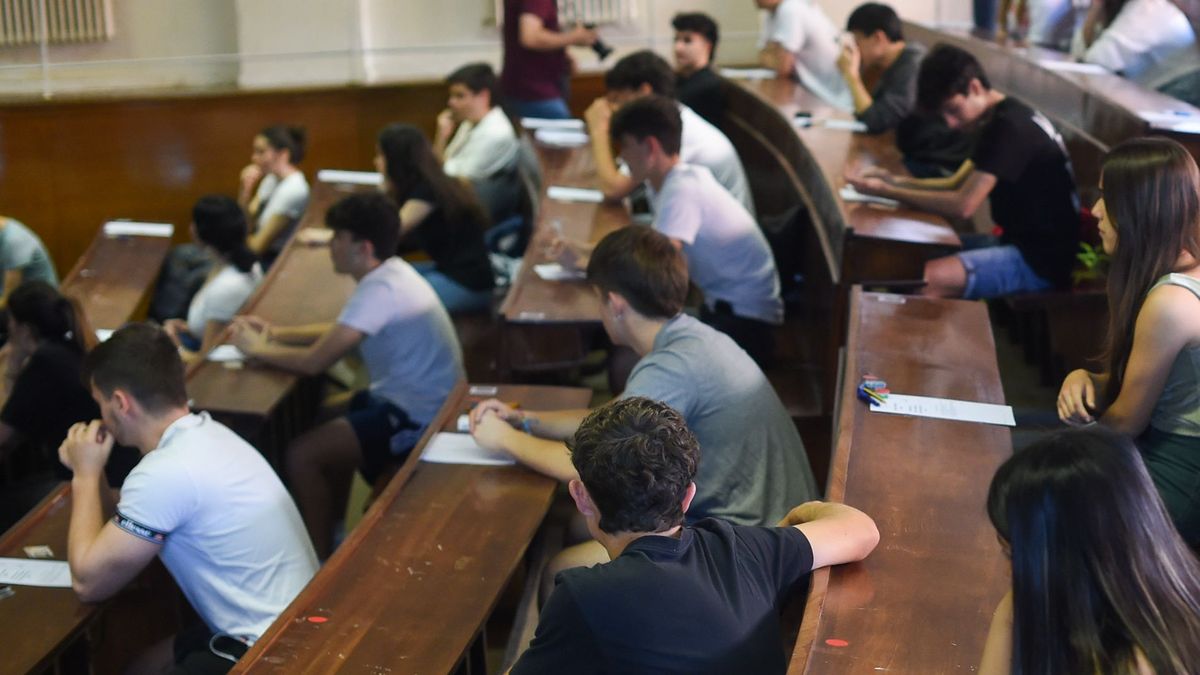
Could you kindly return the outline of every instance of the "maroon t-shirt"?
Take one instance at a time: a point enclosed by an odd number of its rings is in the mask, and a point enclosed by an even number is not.
[[[547,30],[558,31],[559,27],[556,0],[505,0],[505,12],[503,32],[504,61],[500,85],[505,96],[522,100],[535,101],[557,98],[563,96],[561,88],[569,70],[568,60],[564,49],[549,51],[535,51],[524,48],[519,41],[519,21],[522,14],[538,15]]]

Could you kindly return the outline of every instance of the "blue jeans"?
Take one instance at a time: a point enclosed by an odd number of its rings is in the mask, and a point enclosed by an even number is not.
[[[967,299],[992,298],[1024,292],[1035,292],[1049,289],[1053,286],[1030,268],[1017,248],[1011,245],[1001,245],[962,251],[956,255],[965,268],[967,277],[963,297]]]
[[[487,310],[490,306],[493,294],[492,289],[478,290],[469,289],[453,279],[436,269],[435,264],[431,261],[421,261],[412,265],[430,284],[449,313],[453,314],[479,312]]]
[[[536,101],[529,101],[509,98],[506,103],[517,116],[522,118],[526,117],[548,119],[569,119],[571,115],[564,98],[555,98]]]

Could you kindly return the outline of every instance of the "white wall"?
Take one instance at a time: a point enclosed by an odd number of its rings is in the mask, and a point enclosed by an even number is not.
[[[481,59],[499,65],[500,51],[491,0],[114,0],[116,36],[106,43],[49,47],[49,86],[55,93],[104,92],[125,89],[194,88],[237,85],[246,88],[259,88],[387,82],[441,77],[458,64]],[[621,53],[651,47],[667,56],[671,39],[670,18],[679,11],[703,11],[712,15],[722,27],[719,61],[728,64],[753,62],[759,18],[752,0],[636,0],[638,18],[632,23],[601,28],[604,38]],[[42,71],[38,47],[8,48],[0,57],[0,95],[37,93],[42,90]],[[971,4],[962,0],[898,0],[894,4],[901,15],[914,20],[968,22]],[[839,26],[856,2],[817,1]],[[603,68],[589,50],[572,50],[582,70]]]

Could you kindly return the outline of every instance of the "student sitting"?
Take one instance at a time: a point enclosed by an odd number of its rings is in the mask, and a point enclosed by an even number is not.
[[[813,0],[755,0],[756,5],[766,13],[759,39],[759,60],[762,65],[776,72],[779,77],[795,78],[808,90],[834,107],[850,110],[853,106],[847,86],[836,66],[839,50],[839,33],[833,23]]]
[[[948,179],[914,179],[895,176],[875,167],[845,179],[860,191],[900,200],[919,208],[953,218],[970,218],[989,197],[993,219],[1003,230],[1001,245],[971,250],[927,262],[924,269],[925,295],[944,297],[986,298],[1068,286],[1078,247],[1079,211],[1070,161],[1060,135],[1043,115],[991,88],[986,75],[973,55],[955,47],[940,44],[923,60],[918,77],[918,105],[939,112],[951,129],[978,127],[978,138],[972,158]]]
[[[258,317],[239,317],[235,322],[234,343],[254,361],[305,375],[319,375],[357,346],[370,375],[370,389],[358,392],[349,404],[349,412],[323,424],[292,442],[286,454],[286,472],[318,553],[323,559],[331,553],[334,525],[343,514],[356,465],[372,484],[390,465],[406,456],[459,380],[463,378],[462,354],[452,323],[433,289],[406,261],[394,256],[401,225],[393,202],[382,194],[360,194],[347,197],[330,208],[325,222],[335,232],[329,249],[335,271],[352,276],[358,284],[336,323],[289,327],[272,326]]]
[[[263,129],[254,139],[251,163],[241,171],[238,203],[249,215],[252,224],[249,243],[251,250],[261,257],[266,268],[278,257],[307,207],[309,196],[309,187],[302,171],[296,166],[305,157],[306,133],[303,128],[276,125]]]
[[[247,228],[245,214],[234,200],[220,195],[208,195],[198,200],[192,210],[192,234],[194,239],[206,249],[208,254],[215,262],[204,284],[189,303],[186,321],[176,318],[165,320],[163,327],[174,342],[191,353],[198,349],[203,339],[208,321],[229,322],[262,281],[263,273],[257,257],[246,244]]]
[[[0,286],[0,309],[6,304],[8,294],[23,282],[29,280],[41,280],[57,288],[58,280],[54,265],[43,243],[35,233],[22,223],[12,218],[0,217]]]
[[[718,128],[724,118],[726,103],[722,80],[712,68],[719,39],[718,24],[709,16],[702,13],[679,13],[672,19],[674,32],[673,51],[677,78],[676,85],[679,101]]]
[[[598,175],[603,192],[609,199],[622,199],[636,188],[640,181],[621,173],[614,158],[609,129],[612,116],[623,106],[639,98],[653,94],[669,97],[675,97],[674,73],[662,58],[650,51],[639,51],[622,58],[605,75],[606,97],[595,100],[585,113]],[[735,197],[750,213],[754,213],[753,200],[741,161],[732,145],[722,132],[684,105],[678,104],[683,121],[682,157],[685,162],[708,168],[719,183]]]
[[[867,126],[868,133],[880,133],[894,129],[913,112],[916,104],[916,83],[920,62],[926,51],[921,45],[909,44],[904,40],[901,21],[893,9],[885,4],[866,3],[855,9],[847,20],[847,31],[853,36],[853,40],[845,40],[837,64],[850,90],[854,103],[855,116]],[[866,71],[881,73],[873,92],[869,92],[863,82],[863,75]]]
[[[1109,318],[1108,368],[1102,373],[1074,370],[1063,382],[1058,401],[1058,413],[1064,421],[1075,425],[1096,420],[1129,437],[1136,438],[1148,470],[1181,534],[1193,547],[1200,547],[1200,505],[1195,488],[1200,482],[1200,171],[1190,153],[1169,139],[1147,138],[1128,141],[1113,149],[1103,163],[1101,182],[1103,198],[1093,207],[1105,251],[1113,256],[1108,278]]]
[[[879,542],[879,533],[870,516],[844,504],[809,502],[794,507],[776,527],[748,527],[714,519],[684,521],[705,478],[697,470],[711,460],[707,448],[688,428],[682,415],[667,405],[642,397],[618,400],[592,412],[582,422],[569,446],[569,458],[578,476],[569,482],[569,491],[590,532],[602,544],[610,563],[563,571],[540,616],[534,639],[512,669],[514,675],[541,673],[784,673],[787,668],[778,611],[812,569],[864,559]]]
[[[424,134],[414,127],[400,124],[386,126],[379,134],[375,164],[377,170],[385,176],[384,189],[399,205],[399,233],[403,240],[413,242],[431,257],[433,261],[417,263],[414,267],[430,284],[450,313],[485,311],[490,305],[494,279],[484,236],[489,221],[482,206],[468,187],[446,175],[440,167]]]
[[[154,646],[143,658],[144,672],[166,672],[174,661],[180,672],[225,672],[234,665],[223,653],[238,659],[295,597],[317,570],[317,562],[294,503],[268,463],[253,447],[205,413],[189,413],[183,365],[167,334],[146,323],[124,327],[86,356],[83,370],[103,419],[72,426],[58,451],[61,462],[74,472],[67,551],[73,586],[81,600],[94,603],[116,594],[158,554],[204,623]],[[144,456],[123,484],[115,518],[101,476],[114,442],[136,446]]]
[[[1162,675],[1200,672],[1200,567],[1173,527],[1133,444],[1115,434],[1094,430],[1061,432],[1021,450],[999,468],[988,491],[987,511],[1011,563],[1012,588],[996,608],[978,672],[982,675],[1021,673]]]
[[[513,127],[495,97],[498,85],[496,75],[487,63],[472,63],[455,70],[446,80],[449,90],[447,108],[438,115],[433,150],[441,162],[446,174],[472,181],[480,181],[501,173],[515,171],[518,151],[518,141]]]
[[[632,349],[640,357],[629,378],[623,397],[642,396],[667,403],[681,413],[700,440],[705,452],[692,514],[696,518],[717,517],[741,524],[758,525],[776,522],[793,505],[813,498],[818,494],[801,439],[772,386],[752,359],[725,335],[681,312],[688,293],[687,264],[676,243],[646,227],[630,226],[609,234],[598,244],[587,266],[587,276],[602,298],[601,315],[606,332],[614,344]],[[472,431],[480,445],[511,454],[519,463],[564,482],[578,477],[562,442],[576,432],[587,410],[552,412],[516,411],[493,399],[477,405],[471,415]],[[563,561],[604,559],[594,542],[564,553]]]

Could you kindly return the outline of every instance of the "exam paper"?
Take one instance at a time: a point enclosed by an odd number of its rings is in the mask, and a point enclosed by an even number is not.
[[[547,196],[551,199],[558,201],[590,203],[600,203],[604,200],[604,196],[602,192],[594,189],[580,188],[561,186],[551,186],[547,188]]]
[[[172,236],[174,228],[172,224],[129,221],[110,221],[104,224],[104,233],[107,237],[130,236],[137,236],[160,237],[168,238]]]
[[[1054,71],[1073,72],[1087,74],[1108,74],[1110,71],[1099,65],[1065,60],[1047,59],[1043,59],[1038,62],[1044,68]]]
[[[1016,426],[1011,406],[920,396],[889,394],[886,400],[880,405],[871,404],[870,408],[872,412],[962,421],[1010,426]]]
[[[208,354],[206,360],[214,362],[221,362],[242,361],[246,360],[246,356],[236,346],[228,344],[223,344],[212,349]]]
[[[585,124],[583,120],[578,118],[562,119],[553,119],[525,117],[521,119],[521,125],[527,129],[533,130],[546,129],[571,130],[580,131],[584,130]]]
[[[899,206],[899,202],[893,199],[860,193],[851,183],[843,186],[839,193],[844,202],[854,202],[871,203],[893,207]]]
[[[383,177],[380,173],[342,170],[323,169],[318,171],[317,176],[318,181],[329,183],[374,186],[381,186],[383,183]]]
[[[539,142],[546,145],[561,147],[577,147],[587,145],[591,139],[587,133],[579,130],[551,129],[539,129],[534,132],[534,138]]]
[[[776,73],[770,69],[760,68],[722,68],[720,71],[721,75],[727,78],[755,80],[775,79]]]
[[[38,560],[15,558],[0,558],[0,583],[5,584],[60,588],[71,588],[71,579],[69,567],[67,561],[47,560]]]
[[[546,263],[534,265],[534,270],[537,276],[544,280],[551,281],[571,281],[582,280],[586,278],[586,272],[582,270],[567,268],[558,263]]]
[[[824,118],[816,122],[828,129],[845,130],[855,132],[862,133],[867,131],[867,126],[861,121],[851,119],[831,118]]]
[[[98,342],[105,342],[111,337],[115,330],[111,329],[95,329],[95,334]]]
[[[420,460],[435,463],[460,464],[491,466],[511,465],[515,463],[511,457],[502,453],[494,453],[479,446],[471,435],[463,433],[440,432],[435,434],[422,453]]]

